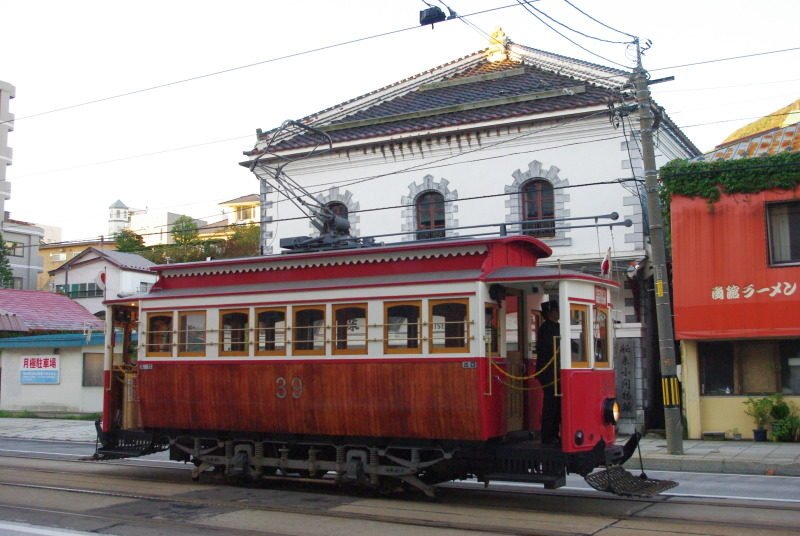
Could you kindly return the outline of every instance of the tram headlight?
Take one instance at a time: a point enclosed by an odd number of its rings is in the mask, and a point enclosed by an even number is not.
[[[620,409],[616,399],[610,398],[604,401],[603,410],[603,417],[606,424],[614,425],[618,422],[620,415]]]

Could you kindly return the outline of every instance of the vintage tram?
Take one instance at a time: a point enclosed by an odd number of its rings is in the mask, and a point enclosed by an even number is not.
[[[539,482],[551,489],[563,485],[567,473],[589,474],[597,468],[619,466],[634,451],[637,435],[624,447],[615,443],[616,406],[610,292],[613,282],[597,276],[536,265],[551,249],[539,239],[523,236],[437,240],[156,266],[160,279],[145,295],[108,301],[103,415],[98,424],[98,459],[138,456],[169,449],[170,459],[194,462],[193,479],[206,471],[252,479],[270,475],[332,478],[385,490],[406,485],[431,494],[436,483],[463,478]],[[560,444],[542,444],[538,436],[543,391],[537,376],[546,366],[555,367],[556,392],[561,406]],[[535,346],[541,303],[557,299],[562,314],[554,359],[537,361]]]

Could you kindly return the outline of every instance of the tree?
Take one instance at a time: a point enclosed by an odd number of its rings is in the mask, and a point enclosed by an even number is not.
[[[0,286],[3,288],[13,288],[13,274],[8,257],[4,238],[0,232]]]
[[[260,248],[260,227],[257,225],[242,225],[236,227],[235,231],[227,240],[224,247],[224,257],[229,258],[255,256],[259,254]]]
[[[187,246],[192,244],[197,240],[198,234],[198,228],[196,223],[190,216],[182,215],[176,219],[172,226],[171,233],[176,243],[181,246]]]
[[[114,237],[117,251],[124,252],[141,252],[145,246],[142,236],[129,229],[123,229],[115,234]]]

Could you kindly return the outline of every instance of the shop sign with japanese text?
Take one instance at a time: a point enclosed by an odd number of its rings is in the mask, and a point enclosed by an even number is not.
[[[60,361],[59,356],[55,355],[49,356],[23,356],[20,371],[20,383],[24,385],[31,384],[46,384],[54,385],[60,383]]]
[[[793,296],[797,290],[797,282],[792,282],[784,281],[765,286],[760,286],[753,284],[739,285],[731,284],[714,286],[711,290],[711,300],[736,300],[743,299],[747,300],[756,296],[765,296],[771,298],[779,296]]]

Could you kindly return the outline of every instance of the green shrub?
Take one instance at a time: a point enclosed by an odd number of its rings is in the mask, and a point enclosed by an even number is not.
[[[774,421],[772,430],[773,440],[781,442],[795,442],[800,441],[800,416],[790,414],[784,418]]]

